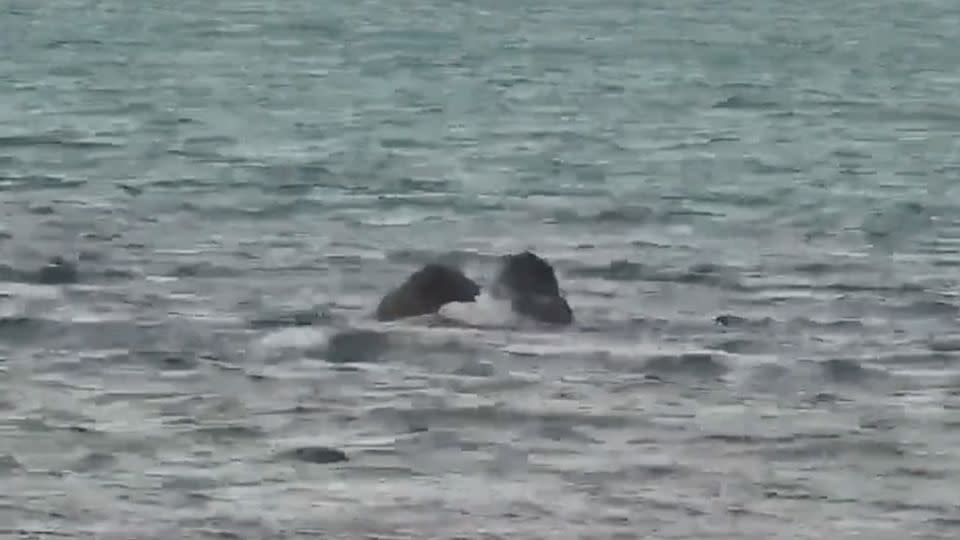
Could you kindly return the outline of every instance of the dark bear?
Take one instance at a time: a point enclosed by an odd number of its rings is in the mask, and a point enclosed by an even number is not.
[[[434,313],[443,305],[450,302],[473,302],[480,291],[479,285],[463,274],[460,270],[441,264],[432,263],[426,265],[408,277],[406,281],[383,297],[376,310],[376,318],[381,321],[389,321],[397,319]]]
[[[557,279],[553,268],[543,259],[528,251],[517,254],[507,255],[501,258],[501,266],[494,283],[491,293],[494,297],[510,299],[513,311],[540,321],[555,324],[569,324],[573,322],[573,312],[566,300],[561,296]]]

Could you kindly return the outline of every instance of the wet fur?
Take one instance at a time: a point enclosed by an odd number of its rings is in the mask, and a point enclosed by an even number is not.
[[[528,251],[503,256],[491,292],[493,297],[510,301],[512,309],[517,313],[542,322],[564,325],[574,322],[573,312],[566,300],[560,293],[558,281],[552,267],[543,259]],[[445,265],[430,263],[412,274],[400,285],[383,297],[376,310],[376,318],[381,321],[390,321],[403,318],[436,313],[442,305],[452,302],[475,302],[481,287],[458,269]]]
[[[472,302],[480,292],[480,286],[455,268],[439,264],[428,264],[409,276],[406,281],[386,295],[379,304],[376,311],[376,318],[381,321],[389,321],[409,317],[434,313],[443,305],[450,302]]]

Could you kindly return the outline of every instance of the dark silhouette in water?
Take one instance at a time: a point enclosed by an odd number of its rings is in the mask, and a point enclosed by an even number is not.
[[[528,251],[507,255],[501,258],[501,265],[491,291],[493,297],[510,301],[515,312],[542,322],[567,325],[573,322],[573,312],[566,300],[560,294],[558,282],[553,269],[545,260]],[[479,285],[455,268],[434,263],[426,265],[408,277],[406,281],[386,295],[377,306],[376,314],[377,320],[386,321],[434,313],[443,305],[452,302],[474,302],[480,291]]]
[[[44,284],[65,284],[76,283],[78,279],[78,272],[76,266],[58,255],[50,259],[46,265],[36,272],[36,282]]]
[[[439,264],[434,263],[426,265],[408,277],[406,281],[386,295],[379,304],[376,311],[377,320],[386,321],[434,313],[443,305],[452,302],[473,302],[480,291],[480,286],[457,269]]]
[[[518,313],[542,322],[557,324],[569,324],[573,322],[573,312],[566,300],[560,294],[559,285],[553,269],[545,260],[528,251],[522,253],[507,255],[501,258],[501,267],[491,291],[493,297],[509,299],[513,310]]]
[[[50,285],[60,285],[73,284],[79,282],[79,273],[75,264],[59,256],[49,258],[45,265],[36,270],[23,270],[0,264],[0,281],[8,281]]]

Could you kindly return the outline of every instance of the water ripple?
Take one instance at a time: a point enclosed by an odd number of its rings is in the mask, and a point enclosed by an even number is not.
[[[960,370],[956,362],[958,238],[955,76],[951,40],[960,17],[952,3],[934,0],[903,9],[890,3],[704,2],[697,6],[496,2],[466,10],[461,3],[368,0],[341,4],[188,1],[184,4],[66,1],[8,6],[0,67],[0,383],[0,536],[136,538],[500,538],[593,537],[747,538],[889,535],[952,539],[957,524],[951,488],[958,470]],[[473,328],[427,320],[379,324],[369,316],[379,296],[427,261],[453,263],[487,286],[501,254],[529,248],[550,259],[578,320],[563,330],[518,325]]]

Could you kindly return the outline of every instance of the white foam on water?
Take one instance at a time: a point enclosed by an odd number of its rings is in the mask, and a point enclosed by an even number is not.
[[[260,339],[259,345],[263,347],[271,349],[278,348],[307,348],[326,344],[328,342],[330,335],[327,329],[311,327],[298,327],[294,328],[288,328],[267,334]]]
[[[521,321],[521,317],[513,311],[509,301],[493,298],[487,291],[481,291],[474,302],[452,302],[444,305],[438,310],[438,314],[445,319],[475,327],[515,325]]]

